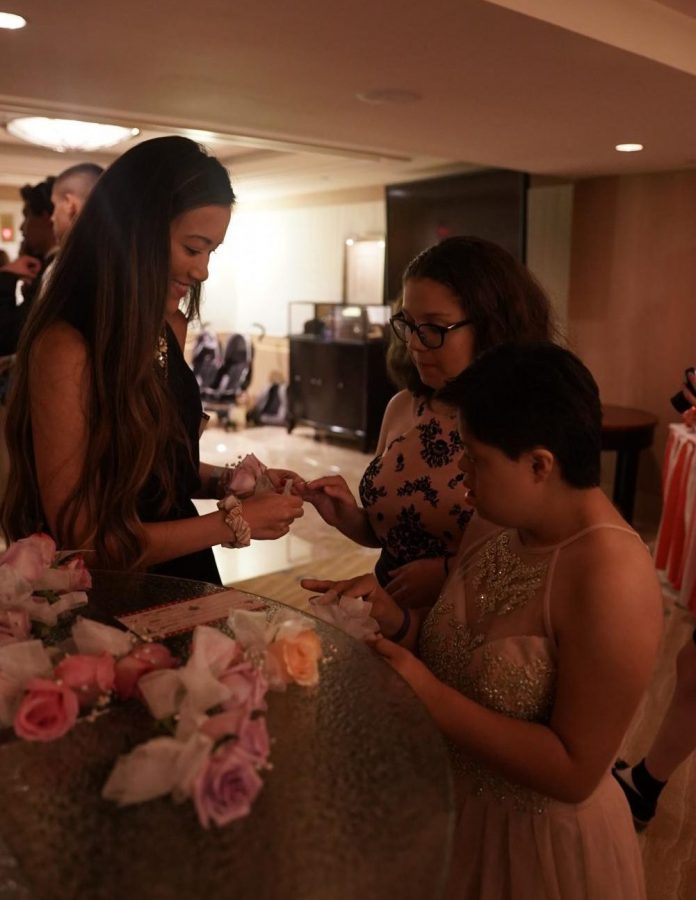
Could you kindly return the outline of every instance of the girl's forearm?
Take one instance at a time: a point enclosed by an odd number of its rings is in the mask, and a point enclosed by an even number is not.
[[[556,733],[548,725],[512,718],[484,707],[433,677],[432,683],[421,697],[443,734],[467,754],[479,760],[508,780],[564,802],[577,803],[589,796],[603,774],[594,767],[582,766],[572,755]]]
[[[337,525],[338,530],[352,541],[362,546],[369,547],[379,547],[380,543],[375,534],[370,524],[367,512],[363,507],[355,507],[354,511]]]
[[[143,524],[143,554],[139,563],[145,567],[155,565],[182,556],[215,546],[231,539],[231,532],[225,523],[223,513],[217,510],[208,514],[185,519]]]

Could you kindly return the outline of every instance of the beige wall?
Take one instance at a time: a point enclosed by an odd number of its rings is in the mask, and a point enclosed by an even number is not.
[[[342,302],[345,240],[356,235],[383,235],[386,227],[386,214],[383,188],[369,188],[300,198],[265,206],[247,204],[241,195],[225,241],[211,260],[210,277],[204,289],[203,319],[210,322],[220,331],[239,331],[246,334],[259,333],[253,323],[260,323],[269,336],[285,336],[288,329],[288,303],[297,300]]]
[[[659,509],[661,467],[668,422],[678,420],[669,403],[687,366],[696,364],[696,171],[678,172],[581,180],[575,186],[568,320],[569,342],[591,369],[598,381],[604,402],[649,410],[660,418],[653,449],[642,454],[636,512],[641,519],[652,519]]]

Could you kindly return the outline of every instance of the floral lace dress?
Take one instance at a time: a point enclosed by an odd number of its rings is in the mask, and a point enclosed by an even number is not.
[[[564,803],[509,782],[451,745],[458,813],[447,900],[638,900],[645,897],[640,853],[626,800],[608,772],[590,797],[579,804]],[[592,529],[587,529],[553,548],[531,549],[521,545],[515,532],[500,531],[469,548],[457,561],[439,599],[424,623],[420,640],[420,657],[441,680],[489,709],[521,720],[548,723],[555,698],[556,650],[549,616],[549,599],[555,564],[563,548]]]
[[[382,547],[382,552],[375,573],[383,586],[389,581],[389,570],[419,558],[454,557],[473,510],[466,504],[461,484],[463,476],[457,465],[464,447],[457,429],[456,416],[435,413],[425,401],[414,398],[412,425],[389,444],[385,450],[370,463],[360,483],[360,499],[367,512],[371,526]]]

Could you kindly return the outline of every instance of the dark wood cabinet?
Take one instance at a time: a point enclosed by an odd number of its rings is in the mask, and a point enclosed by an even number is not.
[[[386,374],[386,342],[379,340],[364,341],[350,340],[329,340],[313,335],[292,335],[290,339],[290,374],[288,430],[292,430],[296,424],[308,424],[320,430],[342,434],[360,440],[363,449],[368,452],[375,448],[386,404],[395,391]]]

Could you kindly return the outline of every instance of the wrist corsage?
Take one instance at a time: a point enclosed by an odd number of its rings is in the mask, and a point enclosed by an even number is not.
[[[230,494],[218,501],[217,506],[223,513],[225,523],[232,533],[232,540],[221,543],[224,548],[236,548],[249,546],[251,539],[251,532],[249,524],[243,517],[243,513],[241,501],[233,494]]]

